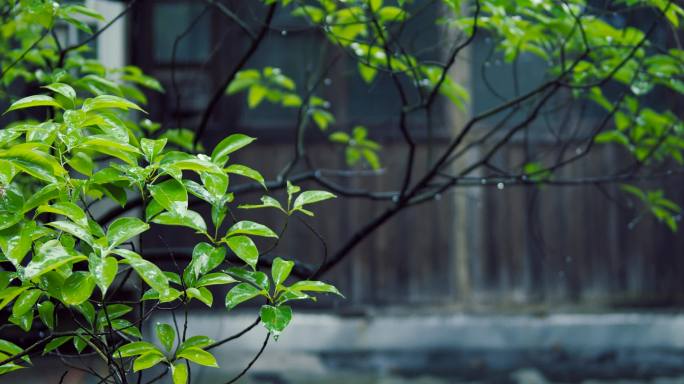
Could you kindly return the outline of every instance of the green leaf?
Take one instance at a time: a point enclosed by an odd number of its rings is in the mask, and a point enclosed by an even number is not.
[[[88,301],[85,301],[79,305],[75,306],[78,310],[84,317],[88,322],[89,324],[93,324],[95,320],[95,310],[92,304]]]
[[[115,278],[118,271],[118,263],[116,259],[112,257],[107,257],[101,258],[96,255],[92,254],[89,258],[89,269],[93,276],[97,285],[100,289],[103,296]]]
[[[44,355],[58,348],[62,345],[69,341],[74,336],[62,336],[53,339],[45,345],[43,352],[43,356]]]
[[[273,260],[271,271],[271,275],[274,282],[277,286],[283,283],[287,278],[289,276],[294,265],[294,261],[286,261],[279,257],[278,257]]]
[[[273,335],[276,339],[287,326],[290,322],[292,318],[292,309],[288,306],[280,306],[276,307],[268,305],[261,306],[260,315],[262,323]]]
[[[167,143],[167,139],[165,138],[154,140],[146,138],[142,138],[140,142],[140,147],[146,159],[149,163],[153,163],[156,159],[162,152]]]
[[[26,367],[13,363],[7,363],[1,366],[0,367],[0,375],[1,375],[21,369],[26,368]]]
[[[53,98],[49,96],[45,95],[35,95],[33,96],[25,97],[11,104],[10,106],[3,114],[16,110],[39,106],[49,106],[61,108],[63,107]]]
[[[86,339],[82,336],[74,336],[72,340],[73,340],[73,344],[76,350],[79,354],[84,350],[87,345]]]
[[[166,139],[171,143],[176,145],[189,151],[193,151],[193,144],[195,135],[194,131],[188,130],[190,129],[169,129],[164,131],[164,133],[159,138]]]
[[[214,149],[211,155],[212,161],[217,164],[222,165],[227,161],[228,155],[248,145],[257,139],[243,134],[231,134],[220,142]]]
[[[132,266],[136,272],[149,286],[160,294],[162,299],[169,294],[169,284],[168,279],[160,269],[154,264],[144,259],[139,255],[132,251],[124,249],[115,249],[113,252],[124,258],[125,262]]]
[[[83,260],[87,260],[86,256],[68,253],[64,247],[60,244],[58,240],[49,240],[42,245],[38,250],[38,257],[36,257],[28,264],[24,270],[24,278],[27,280],[31,280],[63,265],[69,263]]]
[[[293,10],[292,15],[296,16],[300,16],[310,18],[313,23],[317,24],[321,22],[325,16],[325,11],[322,9],[314,6],[308,5],[301,5]]]
[[[142,334],[140,332],[130,321],[123,319],[115,319],[111,321],[111,329],[115,331],[123,333],[131,336],[135,338],[142,338]],[[105,324],[104,331],[108,326],[108,324]]]
[[[144,75],[140,73],[140,74],[129,75],[125,75],[120,78],[125,81],[129,81],[140,85],[146,88],[154,90],[160,92],[164,93],[164,89],[159,81],[149,76]]]
[[[33,243],[32,238],[33,229],[35,226],[32,221],[30,224],[18,225],[14,225],[4,230],[0,231],[0,249],[6,258],[16,267],[20,264],[31,249]]]
[[[308,299],[316,302],[316,298],[302,292],[294,290],[290,290],[285,287],[281,293],[280,293],[276,302],[278,306],[279,305],[283,304],[289,301],[298,300],[304,300]]]
[[[174,179],[170,179],[154,185],[149,185],[148,188],[154,199],[156,201],[165,209],[173,213],[183,214],[187,210],[188,202],[188,197],[187,192],[183,184]]]
[[[85,6],[74,4],[72,5],[68,5],[62,8],[65,12],[72,13],[76,13],[105,22],[107,20],[101,14],[94,10]]]
[[[300,187],[293,184],[288,180],[286,184],[287,186],[287,193],[289,197],[290,197],[299,192],[300,192],[301,188]]]
[[[167,351],[171,351],[173,347],[174,342],[176,336],[174,328],[168,324],[162,323],[157,323],[155,327],[157,337]]]
[[[59,195],[59,186],[55,184],[48,184],[40,189],[29,198],[24,204],[22,211],[23,214],[45,203],[58,197]]]
[[[381,22],[397,22],[405,20],[408,14],[402,9],[397,7],[391,6],[387,6],[382,8],[377,12],[378,18]]]
[[[199,242],[194,248],[192,254],[192,260],[186,269],[186,273],[184,273],[184,279],[188,285],[194,285],[194,282],[202,276],[219,266],[225,258],[226,251],[224,247],[216,248],[205,242]]]
[[[372,83],[377,73],[376,69],[365,64],[359,61],[358,65],[358,69],[361,76],[364,81],[368,84]]]
[[[541,182],[547,180],[551,177],[552,173],[541,164],[537,162],[526,163],[523,167],[523,171],[530,180],[536,182]]]
[[[252,69],[248,69],[246,70],[242,70],[237,73],[233,81],[228,86],[226,91],[228,95],[234,94],[248,88],[253,85],[259,81],[261,75],[259,71]]]
[[[181,152],[167,152],[161,160],[162,169],[178,180],[183,170],[190,170],[200,174],[204,172],[223,175],[224,171],[216,164],[210,161],[208,156],[201,154],[194,156]]]
[[[199,300],[209,307],[211,307],[213,302],[213,295],[208,289],[203,287],[197,288],[192,287],[185,290],[188,297],[197,299]]]
[[[188,192],[197,197],[207,202],[212,203],[216,198],[206,189],[201,185],[191,180],[183,180],[183,184]]]
[[[73,84],[76,86],[84,89],[95,95],[112,94],[120,95],[122,94],[119,86],[115,82],[94,74],[88,74],[77,81]],[[104,68],[102,72],[104,75]]]
[[[69,221],[56,221],[46,224],[57,229],[61,231],[72,235],[84,241],[89,244],[94,244],[94,240],[87,229],[79,225]]]
[[[219,174],[203,172],[200,175],[202,182],[209,193],[214,196],[215,200],[218,201],[226,195],[228,184],[228,176],[224,173]]]
[[[92,176],[95,165],[91,157],[82,152],[75,152],[67,162],[73,169],[82,174],[88,176]]]
[[[16,325],[25,332],[27,332],[31,329],[33,321],[34,315],[33,310],[32,310],[22,315],[18,316],[11,315],[8,319],[10,322]]]
[[[167,291],[165,292],[163,297],[160,297],[159,292],[153,289],[150,289],[145,292],[142,297],[142,301],[149,300],[158,300],[163,303],[171,302],[179,298],[183,294],[178,290],[174,288],[169,287]]]
[[[305,204],[310,204],[322,201],[329,199],[336,198],[336,195],[326,191],[305,191],[300,194],[296,199],[294,203],[294,209],[298,209],[302,208]]]
[[[242,268],[233,267],[228,269],[227,273],[240,280],[250,283],[256,287],[261,289],[265,291],[269,291],[270,283],[267,275],[260,271],[256,271],[246,270]]]
[[[65,304],[72,305],[78,305],[84,302],[90,297],[95,286],[95,280],[90,272],[78,271],[72,273],[65,281],[62,290],[62,300]]]
[[[239,235],[249,235],[265,237],[278,238],[277,234],[267,227],[265,225],[250,221],[241,221],[231,226],[227,233],[226,237],[234,236]]]
[[[65,97],[70,100],[73,104],[76,98],[76,93],[74,89],[70,86],[66,84],[62,83],[54,83],[41,87],[48,89],[61,95]]]
[[[189,338],[184,342],[180,345],[179,352],[184,350],[184,349],[193,347],[202,349],[214,343],[214,340],[206,336],[200,335],[196,335],[198,336],[193,336]]]
[[[82,109],[87,112],[92,110],[105,109],[116,108],[125,110],[132,109],[138,110],[144,112],[144,110],[137,105],[123,98],[117,96],[109,95],[101,95],[94,98],[89,98],[84,101]]]
[[[208,352],[201,349],[194,347],[183,349],[176,357],[179,358],[184,358],[188,360],[204,366],[218,367],[217,361],[213,355]]]
[[[173,384],[187,384],[188,374],[187,366],[182,362],[178,362],[171,366],[172,374]]]
[[[444,80],[439,89],[439,93],[445,96],[450,99],[455,106],[462,110],[465,110],[465,103],[470,100],[470,95],[466,89],[462,86],[454,81],[454,80],[447,76]]]
[[[290,290],[317,292],[332,293],[344,297],[334,286],[318,281],[303,280],[298,282],[294,284],[289,287]]]
[[[123,143],[129,143],[129,130],[125,123],[121,119],[121,118],[114,113],[110,112],[99,111],[97,112],[92,112],[88,113],[89,119],[92,119],[94,124],[98,126],[106,136],[113,138],[117,141]]]
[[[234,287],[227,293],[225,303],[226,306],[229,310],[246,301],[263,294],[262,291],[250,284],[246,283],[240,283]]]
[[[132,342],[124,345],[119,348],[113,353],[113,357],[117,358],[121,358],[153,353],[157,352],[157,353],[161,354],[161,351],[154,345],[148,342],[142,341],[138,341],[136,342]]]
[[[238,206],[238,208],[245,209],[252,209],[265,208],[269,207],[271,208],[275,208],[285,213],[285,211],[279,201],[269,196],[263,195],[261,199],[262,204],[243,204]]]
[[[148,230],[150,225],[135,217],[123,217],[115,220],[109,227],[106,235],[110,249],[111,249]]]
[[[262,175],[257,171],[253,169],[243,165],[237,164],[232,164],[225,169],[225,172],[235,174],[249,178],[256,181],[261,184],[264,189],[266,189],[265,181]]]
[[[98,322],[106,323],[107,317],[111,320],[111,319],[115,319],[123,316],[128,313],[132,311],[133,308],[131,306],[122,304],[114,304],[106,306],[106,312],[107,316],[105,316],[105,311],[101,310],[98,314]]]
[[[164,212],[156,216],[152,221],[152,222],[165,225],[184,226],[194,229],[199,232],[206,232],[207,227],[201,215],[194,211],[188,210],[182,214],[176,214],[169,212]]]
[[[269,93],[269,89],[260,84],[253,84],[249,89],[247,99],[249,108],[252,109],[258,106],[262,101]]]
[[[110,136],[100,136],[96,135],[90,137],[78,145],[79,148],[92,150],[111,156],[115,157],[133,166],[137,165],[137,157],[139,153],[138,149],[126,143],[113,140]]]
[[[9,160],[16,167],[22,171],[36,178],[50,182],[55,182],[57,177],[61,177],[67,172],[55,158],[49,154],[45,152],[48,148],[46,145],[37,143],[24,143],[17,144],[6,150],[0,150],[0,158]]]
[[[39,316],[41,320],[50,330],[54,330],[54,311],[55,305],[50,301],[44,301],[38,305]]]
[[[140,356],[134,360],[133,368],[133,372],[138,372],[138,371],[150,368],[156,365],[165,359],[165,357],[157,351],[155,351]]]
[[[81,226],[88,227],[88,222],[87,217],[84,211],[80,207],[75,204],[65,201],[58,201],[51,205],[44,205],[37,208],[36,214],[47,212],[54,213],[68,217],[70,219],[75,223]]]
[[[0,339],[0,351],[8,354],[11,356],[24,352],[24,349],[15,344],[11,342],[6,340]],[[28,355],[21,358],[23,360],[30,363],[30,359]],[[4,356],[3,359],[4,361]]]
[[[37,289],[31,289],[21,293],[15,302],[12,311],[12,316],[19,317],[32,310],[37,301],[40,297],[42,295],[42,291]]]
[[[329,112],[325,110],[319,109],[313,109],[311,113],[312,118],[318,127],[322,130],[326,130],[329,126],[329,124],[334,122],[335,120],[334,116]]]
[[[13,286],[3,289],[0,293],[0,309],[4,308],[8,304],[23,292],[29,288],[28,286],[20,287]]]
[[[622,132],[615,130],[608,131],[602,132],[595,136],[594,141],[598,143],[605,143],[616,142],[621,144],[625,146],[630,146],[629,138]]]
[[[221,285],[234,283],[239,281],[224,273],[218,272],[216,273],[211,273],[203,276],[196,282],[195,286],[200,287],[208,286],[213,285]]]
[[[343,144],[347,144],[350,140],[351,138],[346,132],[338,131],[333,133],[328,137],[331,141]]]
[[[252,267],[252,269],[256,269],[256,265],[258,261],[259,253],[257,248],[252,239],[246,236],[238,235],[240,236],[233,236],[228,238],[226,242],[230,248],[235,254],[239,258]]]

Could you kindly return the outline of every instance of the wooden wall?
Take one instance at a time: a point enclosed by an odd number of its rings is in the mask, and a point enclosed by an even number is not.
[[[457,188],[435,201],[404,211],[354,249],[346,260],[324,278],[336,284],[347,297],[345,301],[335,300],[326,303],[342,309],[412,305],[427,308],[483,310],[550,310],[565,308],[667,307],[684,303],[684,238],[648,216],[636,221],[639,206],[628,207],[629,200],[612,184],[600,190],[594,186],[549,186],[538,188],[507,186],[501,190],[495,187]],[[316,217],[308,220],[325,239],[329,255],[335,252],[350,235],[383,211],[388,204],[341,198],[315,207]],[[323,246],[298,220],[293,220],[274,254],[297,258],[315,266],[324,257]],[[291,157],[291,147],[284,143],[264,141],[256,144],[232,160],[266,171],[264,175],[271,179]],[[579,163],[560,172],[558,178],[597,174],[603,166],[607,171],[616,155],[609,149],[596,151]],[[381,176],[331,177],[335,181],[350,187],[380,190],[396,189],[401,180],[386,174]],[[312,158],[325,169],[344,169],[342,153],[329,143],[312,145]],[[400,143],[385,143],[383,161],[388,168],[400,166],[405,152]],[[244,210],[241,217],[264,221],[277,230],[283,223],[282,216]],[[501,154],[497,161],[513,164],[521,160],[521,148],[514,146]],[[674,199],[682,202],[682,180],[673,179],[667,182]],[[186,236],[166,236],[165,241],[177,246],[191,244],[190,233]],[[257,202],[261,192],[237,196],[238,202]],[[422,150],[416,170],[426,167],[425,154]],[[156,241],[153,234],[147,242],[151,247]],[[238,177],[232,177],[232,185],[242,182]],[[273,196],[284,198],[281,190]],[[305,188],[317,188],[313,185],[301,184]]]

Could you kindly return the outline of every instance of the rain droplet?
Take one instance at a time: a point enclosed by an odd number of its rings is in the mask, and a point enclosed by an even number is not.
[[[481,179],[480,182],[482,185],[486,185],[487,184],[487,180],[485,179]]]
[[[565,259],[566,263],[571,263],[573,259],[571,258],[573,257],[567,256]]]
[[[438,201],[441,200],[442,197],[441,194],[436,194],[434,197],[434,199]]]
[[[396,203],[397,202],[399,201],[399,197],[398,195],[394,195],[392,198],[392,201]]]
[[[332,81],[330,78],[326,78],[325,80],[324,78],[324,84],[327,86],[331,85]]]
[[[505,186],[503,182],[499,182],[500,183],[497,183],[496,187],[498,188],[496,189],[503,190]]]
[[[287,36],[288,32],[286,30],[282,30],[281,33],[282,36]]]
[[[492,64],[488,61],[487,60],[484,64],[485,67],[490,67],[491,65]]]
[[[638,80],[633,82],[630,88],[631,91],[637,96],[646,94],[647,93],[653,88],[653,84],[647,81],[642,80]]]
[[[581,147],[577,147],[575,151],[576,154],[578,155],[582,154],[583,151]]]

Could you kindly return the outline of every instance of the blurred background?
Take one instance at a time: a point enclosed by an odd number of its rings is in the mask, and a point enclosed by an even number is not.
[[[684,383],[684,237],[640,211],[638,206],[611,184],[528,187],[500,183],[458,188],[398,215],[352,250],[350,256],[323,277],[344,292],[346,299],[333,298],[297,306],[292,324],[276,342],[272,341],[241,383],[575,383]],[[195,127],[226,71],[233,67],[250,42],[244,31],[215,8],[199,0],[142,0],[91,44],[92,55],[112,67],[134,64],[161,81],[166,93],[147,93],[149,119],[175,129]],[[322,35],[285,11],[277,13],[261,47],[248,63],[247,68],[277,67],[301,85],[322,61],[333,64],[319,91],[336,117],[332,129],[348,131],[360,123],[367,127],[371,138],[382,145],[380,170],[366,168],[345,174],[345,152],[327,140],[327,135],[313,128],[306,138],[310,154],[330,180],[354,189],[387,190],[400,183],[402,175],[390,171],[403,165],[406,149],[395,127],[399,101],[388,77],[379,77],[368,87],[360,77],[354,61],[332,50]],[[469,89],[472,99],[465,110],[438,102],[429,133],[421,116],[409,116],[419,150],[417,166],[425,168],[468,118],[544,81],[546,63],[523,54],[515,64],[506,64],[484,33],[461,56],[451,76]],[[225,135],[239,131],[259,139],[236,158],[239,162],[262,171],[271,180],[292,157],[296,111],[265,103],[250,110],[243,94],[224,96],[209,121],[203,145],[210,149]],[[313,267],[389,204],[357,198],[340,198],[320,206],[310,223],[325,241],[325,246],[302,224],[294,221],[273,255],[293,256]],[[547,111],[526,136],[517,137],[492,160],[501,164],[519,164],[562,143],[568,151],[581,151],[582,128],[600,117],[591,106],[577,104]],[[261,346],[266,332],[260,325],[241,338],[214,350],[222,368],[193,369],[193,383],[222,383],[247,366]],[[198,306],[191,311],[189,334],[203,333],[218,339],[239,332],[255,320],[256,307],[230,312]],[[146,257],[172,269],[171,252],[180,260],[188,256],[196,239],[190,233],[169,234],[154,229],[143,238],[149,253]],[[431,22],[442,9],[435,4],[409,25],[411,44],[434,47],[424,52],[423,59],[443,59],[439,45],[450,33]],[[600,174],[626,157],[618,148],[604,145],[560,173],[567,178]],[[57,383],[64,370],[60,362],[47,359],[35,362],[46,369],[20,371],[21,381],[12,375],[0,379],[4,383]],[[266,8],[259,2],[231,0],[221,2],[252,26],[258,26]],[[684,203],[684,180],[679,176],[657,181],[676,202]],[[88,0],[110,21],[128,5],[117,1]],[[85,38],[74,26],[64,24],[58,32],[66,46]],[[667,103],[675,111],[683,101],[662,91],[652,93],[653,103]],[[250,212],[245,215],[275,227],[282,225],[279,216]],[[238,194],[239,203],[257,202],[261,192]],[[560,121],[578,128],[568,137],[558,133]],[[65,382],[88,382],[71,372]],[[616,22],[647,23],[646,16]]]

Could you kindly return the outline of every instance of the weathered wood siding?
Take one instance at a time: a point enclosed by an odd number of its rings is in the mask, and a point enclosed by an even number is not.
[[[603,191],[590,185],[534,188],[516,186],[454,189],[436,201],[405,210],[356,247],[345,261],[324,278],[337,284],[349,299],[329,304],[342,307],[421,305],[449,308],[511,308],[581,306],[664,306],[684,303],[684,236],[673,233],[647,215],[636,221],[639,206],[627,207],[628,201],[615,185],[602,185]],[[329,257],[353,233],[384,210],[388,204],[353,198],[341,198],[316,206],[316,218],[306,218],[325,239]],[[317,265],[324,258],[324,248],[313,234],[297,220],[290,220],[286,234],[273,253]],[[291,147],[283,142],[265,140],[237,155],[233,160],[262,170],[269,179],[291,158]],[[582,162],[562,170],[557,177],[566,178],[598,174],[609,169],[615,151],[605,149],[589,155]],[[386,174],[379,176],[329,176],[337,182],[355,188],[366,188],[378,191],[396,189],[401,181],[399,177]],[[333,145],[322,143],[312,145],[312,157],[324,169],[344,169],[343,156]],[[404,160],[404,146],[391,142],[385,144],[383,159],[388,168],[400,166]],[[240,217],[263,221],[278,230],[284,223],[282,215],[243,210]],[[513,146],[496,159],[511,164],[519,163],[523,157],[520,148]],[[192,237],[188,235],[163,236],[167,245],[188,246]],[[236,196],[239,203],[257,202],[262,192]],[[667,183],[671,192],[681,192],[682,180],[672,179]],[[421,150],[416,167],[419,172],[426,167],[425,153]],[[151,235],[147,246],[164,246]],[[232,184],[241,183],[240,177],[232,177]],[[314,184],[302,184],[303,188],[317,188]],[[282,190],[273,194],[283,199]]]

